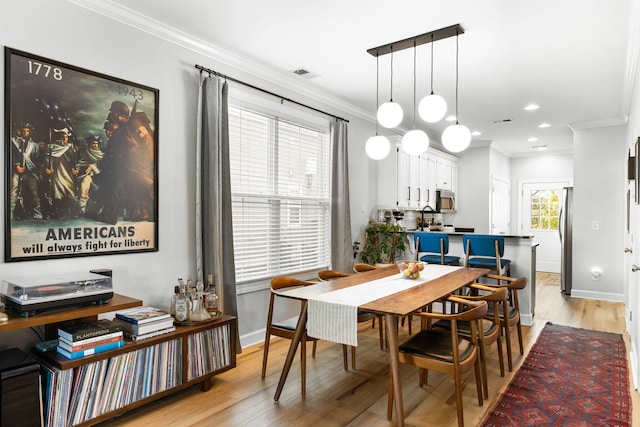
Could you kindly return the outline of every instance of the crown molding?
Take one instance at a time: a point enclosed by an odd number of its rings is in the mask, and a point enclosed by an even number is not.
[[[626,116],[624,117],[618,117],[602,119],[569,123],[569,128],[573,131],[588,129],[604,127],[624,125],[628,123],[628,117]]]
[[[314,89],[294,77],[283,76],[281,72],[251,58],[241,56],[220,48],[211,43],[146,16],[110,0],[65,0],[68,2],[168,42],[209,58],[257,79],[273,84],[286,91],[295,93],[367,121],[374,122],[375,118],[367,111],[336,97]]]

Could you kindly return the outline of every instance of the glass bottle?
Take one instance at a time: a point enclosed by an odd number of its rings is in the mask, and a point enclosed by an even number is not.
[[[185,287],[182,287],[179,294],[176,299],[175,308],[175,317],[177,321],[184,322],[189,320],[189,315],[191,310],[190,306],[191,306],[189,297],[186,293]]]
[[[170,308],[171,316],[175,318],[176,310],[175,312],[175,307],[176,301],[180,292],[180,287],[181,286],[177,285],[174,288],[174,293],[171,298],[171,306]]]
[[[209,290],[206,294],[206,309],[210,314],[213,318],[219,314],[218,305],[218,297],[215,289],[215,285],[211,284]]]

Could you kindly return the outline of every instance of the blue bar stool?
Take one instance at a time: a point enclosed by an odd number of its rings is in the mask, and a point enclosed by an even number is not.
[[[431,264],[454,265],[459,265],[460,257],[456,256],[447,255],[449,248],[449,242],[448,235],[443,233],[423,232],[416,232],[414,235],[414,239],[416,250],[416,259]]]
[[[504,237],[495,235],[469,234],[463,235],[463,246],[465,254],[465,265],[468,267],[474,267],[489,268],[494,271],[499,275],[505,276],[509,276],[510,266],[511,260],[502,258],[504,255]]]

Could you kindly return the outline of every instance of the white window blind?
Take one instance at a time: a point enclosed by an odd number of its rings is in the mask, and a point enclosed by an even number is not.
[[[237,284],[283,275],[324,268],[329,265],[329,203],[330,155],[328,130],[321,131],[294,124],[275,117],[236,107],[229,106],[229,121],[232,205],[236,277]]]

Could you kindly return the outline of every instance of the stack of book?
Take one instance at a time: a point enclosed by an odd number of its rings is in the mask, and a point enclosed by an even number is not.
[[[56,352],[69,359],[76,359],[82,357],[100,353],[124,346],[123,332],[122,327],[112,321],[106,320],[100,320],[93,322],[89,322],[58,327],[58,343]]]
[[[175,331],[174,319],[168,312],[149,306],[143,306],[116,312],[114,322],[121,326],[123,330],[125,338],[136,341]]]

